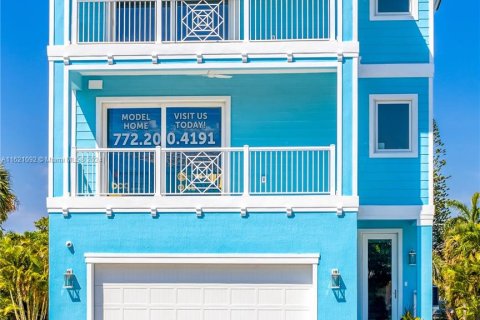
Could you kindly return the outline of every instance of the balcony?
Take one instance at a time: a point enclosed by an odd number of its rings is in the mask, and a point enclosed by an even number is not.
[[[72,42],[78,44],[131,44],[205,42],[266,41],[323,40],[335,39],[335,0],[150,0],[146,1],[132,0],[73,0],[72,14],[74,21],[72,28]]]
[[[74,150],[75,160],[71,165],[72,193],[78,197],[105,196],[116,197],[137,196],[248,196],[291,195],[335,195],[335,145],[325,147],[283,147],[255,148],[246,146],[239,148],[206,148],[200,149],[186,148],[182,149],[172,148],[84,149]]]

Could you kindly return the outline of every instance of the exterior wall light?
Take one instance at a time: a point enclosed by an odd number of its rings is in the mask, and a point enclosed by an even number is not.
[[[332,269],[331,272],[331,288],[334,289],[340,289],[340,273],[338,269]]]
[[[408,254],[408,264],[412,266],[413,266],[417,264],[417,260],[416,253],[414,250],[410,250]]]
[[[68,289],[73,289],[74,287],[74,277],[73,270],[68,268],[64,274],[64,283],[63,288]]]

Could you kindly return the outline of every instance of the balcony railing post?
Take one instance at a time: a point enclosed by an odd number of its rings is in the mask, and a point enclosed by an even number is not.
[[[71,32],[70,39],[72,44],[76,44],[78,40],[78,18],[79,20],[78,11],[78,1],[76,0],[72,0],[71,17]],[[66,16],[65,19],[68,19],[69,16]]]
[[[329,152],[330,152],[329,165],[330,172],[329,173],[329,177],[330,187],[329,185],[330,190],[329,191],[331,195],[335,195],[336,193],[336,165],[335,167],[336,161],[335,159],[336,157],[335,145],[331,144]]]
[[[71,153],[69,161],[70,165],[70,175],[71,179],[70,186],[70,195],[72,196],[76,196],[77,194],[77,172],[78,168],[77,163],[77,154],[76,147],[72,147],[71,149]]]
[[[159,44],[162,42],[162,23],[163,25],[162,12],[163,0],[156,0],[155,3],[156,9],[155,20],[156,26],[155,24],[156,30],[156,43]]]
[[[244,0],[244,19],[243,23],[244,23],[243,27],[244,33],[243,38],[244,36],[244,42],[249,42],[250,40],[250,0]]]
[[[334,41],[332,40],[336,40],[336,20],[337,22],[336,13],[336,0],[328,0],[329,2],[329,10],[328,19],[329,19],[328,23],[329,27],[329,40]],[[341,21],[340,19],[337,21]]]
[[[250,146],[246,145],[243,147],[244,159],[244,179],[243,184],[244,186],[243,191],[243,195],[245,196],[249,196],[250,194],[250,152],[249,147]]]
[[[161,191],[162,183],[162,178],[163,174],[162,173],[164,169],[162,165],[162,151],[160,146],[155,147],[155,196],[161,196],[162,194],[162,189]]]

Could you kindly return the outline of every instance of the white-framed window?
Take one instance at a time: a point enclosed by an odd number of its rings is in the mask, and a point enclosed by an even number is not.
[[[370,20],[374,21],[377,20],[418,20],[418,0],[370,0]]]
[[[370,131],[369,146],[371,158],[413,158],[418,156],[418,95],[414,94],[382,95],[370,95],[370,119],[369,123]]]

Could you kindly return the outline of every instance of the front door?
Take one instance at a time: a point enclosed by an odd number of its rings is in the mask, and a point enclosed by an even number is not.
[[[374,233],[366,232],[361,234],[361,281],[360,300],[363,320],[395,320],[399,318],[398,306],[399,294],[399,279],[398,274],[399,258],[398,254],[399,234],[394,232],[390,233]]]

